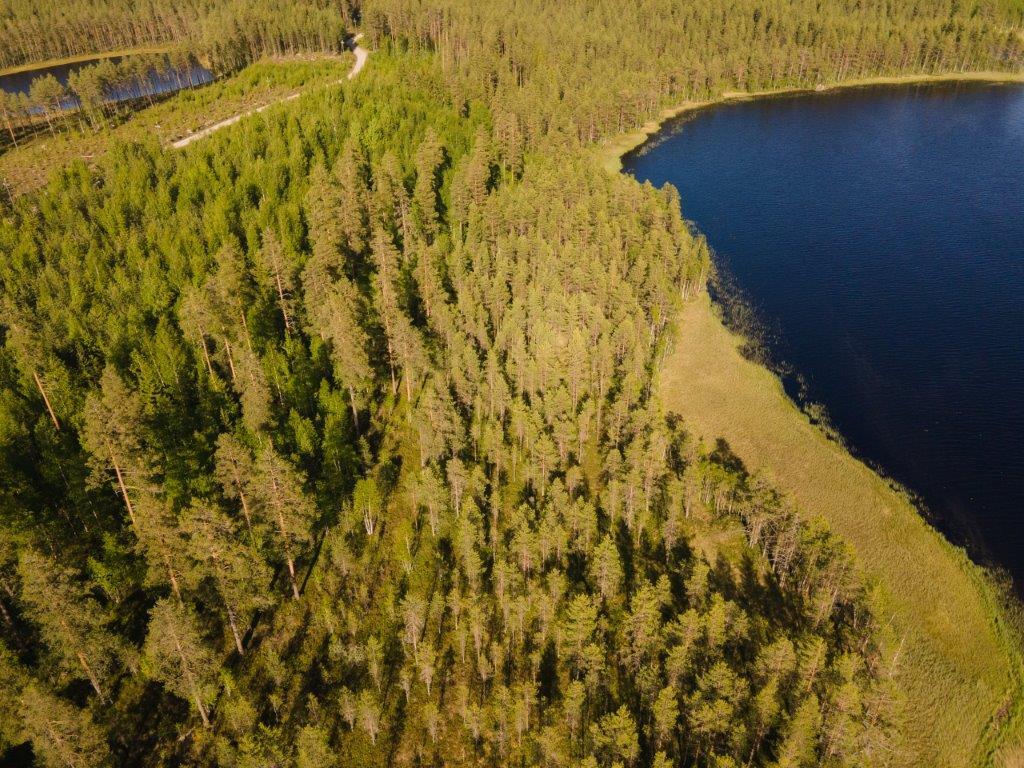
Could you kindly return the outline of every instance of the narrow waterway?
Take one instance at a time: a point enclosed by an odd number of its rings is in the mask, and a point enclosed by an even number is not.
[[[688,115],[670,124],[650,143],[625,159],[625,171],[658,185],[670,182],[681,192],[683,213],[710,240],[720,270],[757,316],[770,358],[787,373],[787,389],[825,406],[834,425],[857,453],[920,495],[938,526],[980,560],[1007,568],[1020,587],[1024,579],[1024,86],[965,84],[869,88],[732,103]]]

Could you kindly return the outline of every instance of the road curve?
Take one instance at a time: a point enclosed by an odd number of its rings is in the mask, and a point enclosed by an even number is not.
[[[294,100],[302,95],[303,91],[299,91],[264,105],[232,116],[172,142],[171,147],[178,149],[184,148],[194,142],[222,129],[232,125],[249,116],[260,113],[273,106]],[[349,41],[349,47],[353,52],[356,58],[355,64],[344,79],[338,80],[331,84],[340,84],[346,80],[351,80],[359,74],[365,65],[370,52],[358,43],[363,36],[360,32]]]
[[[359,41],[364,34],[360,32],[352,38],[350,46],[356,56],[356,61],[352,69],[347,75],[347,79],[351,80],[359,74],[363,68],[368,58],[369,54],[368,50],[359,45]]]

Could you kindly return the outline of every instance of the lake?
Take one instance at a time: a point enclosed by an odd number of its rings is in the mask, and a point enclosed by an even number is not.
[[[684,216],[707,236],[721,274],[760,321],[767,355],[784,374],[787,391],[823,406],[854,452],[921,496],[934,523],[981,562],[1002,566],[1024,585],[1024,86],[962,83],[856,89],[725,104],[678,119],[624,161],[625,171],[659,186],[667,182],[679,188]]]
[[[151,71],[146,81],[130,81],[123,86],[115,89],[112,95],[114,101],[122,101],[152,95],[170,93],[192,84],[199,85],[211,82],[214,78],[212,72],[193,61],[189,68],[178,71],[169,70],[163,72]],[[34,79],[51,73],[62,85],[67,86],[70,75],[81,68],[96,64],[99,59],[70,63],[4,75],[0,75],[0,89],[13,93],[27,94]],[[111,62],[118,65],[123,57],[110,57]]]

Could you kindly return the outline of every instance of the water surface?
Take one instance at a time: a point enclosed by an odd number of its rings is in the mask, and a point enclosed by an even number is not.
[[[200,85],[213,82],[213,73],[193,61],[188,67],[178,70],[150,71],[144,80],[128,80],[110,94],[112,101],[122,101],[146,96],[170,93],[192,85]],[[71,74],[85,67],[96,65],[99,59],[55,65],[54,66],[0,75],[0,88],[10,93],[28,94],[33,80],[48,74],[53,75],[61,85],[66,87]],[[124,57],[110,57],[111,62],[118,65]],[[74,104],[73,99],[68,102],[69,107]]]
[[[625,170],[658,186],[668,181],[680,190],[684,215],[706,234],[720,268],[732,279],[767,329],[768,353],[805,379],[807,398],[825,405],[834,424],[857,453],[922,496],[939,527],[983,561],[1002,565],[1024,584],[1024,86],[959,84],[874,88],[728,104],[692,115],[668,126],[654,142],[625,160]]]

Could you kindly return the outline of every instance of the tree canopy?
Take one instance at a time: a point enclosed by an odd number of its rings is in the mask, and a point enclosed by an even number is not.
[[[346,28],[351,26],[355,10],[349,0],[232,0],[223,3],[210,0],[173,0],[164,3],[153,0],[11,0],[0,7],[0,68],[105,52],[167,45],[199,51],[219,68],[232,68],[261,56],[313,50],[341,51]]]
[[[681,3],[433,4],[378,0],[361,10],[378,50],[364,75],[343,87],[319,89],[175,153],[148,142],[118,145],[94,168],[73,162],[38,192],[16,198],[0,214],[0,679],[0,749],[30,749],[37,765],[210,765],[879,766],[915,763],[902,749],[902,696],[895,674],[899,652],[849,549],[807,510],[796,510],[721,443],[704,447],[655,398],[652,385],[679,306],[708,278],[708,245],[683,222],[678,193],[604,173],[585,144],[636,124],[665,101],[737,87],[776,86],[883,71],[1020,65],[1020,46],[1008,40],[997,8],[826,3],[793,6]],[[139,15],[178,7],[133,5]]]

